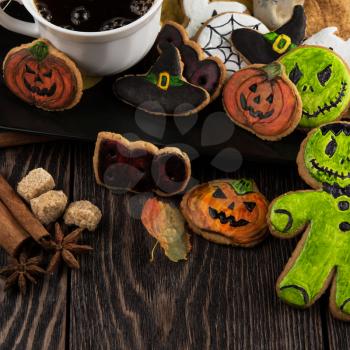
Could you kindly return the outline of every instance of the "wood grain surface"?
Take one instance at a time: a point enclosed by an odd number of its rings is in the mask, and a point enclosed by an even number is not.
[[[13,185],[30,169],[41,166],[50,171],[60,187],[70,196],[70,200],[89,199],[101,208],[105,217],[96,233],[86,233],[82,240],[94,247],[94,251],[80,258],[81,271],[68,272],[64,269],[38,286],[22,299],[13,292],[5,295],[0,287],[0,349],[246,349],[296,350],[301,349],[350,349],[350,325],[331,319],[328,310],[328,295],[323,296],[315,306],[305,311],[296,310],[279,301],[275,293],[275,282],[298,240],[283,241],[271,237],[259,247],[249,250],[224,247],[209,243],[196,236],[192,236],[193,250],[187,262],[173,263],[167,260],[159,249],[152,264],[149,259],[155,241],[146,233],[138,218],[144,197],[139,195],[113,194],[95,184],[92,169],[93,145],[71,143],[50,143],[45,145],[29,146],[5,150],[0,153],[0,171],[5,174]],[[194,178],[201,181],[230,176],[245,176],[254,178],[262,191],[271,199],[287,191],[305,187],[294,167],[280,167],[245,164],[237,174],[223,174],[207,167],[208,160],[195,164]],[[5,255],[1,251],[0,262],[5,264]]]

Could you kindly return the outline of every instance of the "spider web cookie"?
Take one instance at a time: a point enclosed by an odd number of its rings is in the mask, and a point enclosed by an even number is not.
[[[244,28],[253,29],[263,34],[269,33],[269,29],[260,21],[254,17],[249,15],[238,13],[226,13],[217,16],[208,21],[197,34],[196,38],[199,45],[200,45],[207,56],[215,56],[220,58],[226,66],[227,70],[227,79],[235,72],[247,66],[237,51],[233,46],[231,42],[231,36],[233,31],[237,29]]]

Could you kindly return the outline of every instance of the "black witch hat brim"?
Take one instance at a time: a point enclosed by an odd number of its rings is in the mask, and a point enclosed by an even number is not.
[[[141,75],[142,76],[127,76],[117,80],[113,88],[115,95],[122,100],[127,103],[150,114],[159,115],[182,116],[190,115],[202,109],[209,103],[210,97],[207,91],[203,89],[190,84],[184,81],[181,86],[170,86],[166,91],[160,88]]]
[[[255,30],[241,28],[232,32],[232,43],[238,51],[249,63],[254,64],[260,63],[261,64],[268,64],[278,59],[281,55],[281,54],[273,50],[273,45],[265,39],[264,35]],[[303,6],[297,4],[294,9],[292,18],[284,25],[275,31],[276,35],[284,35],[290,38],[293,45],[300,45],[304,39],[306,28],[306,18]]]

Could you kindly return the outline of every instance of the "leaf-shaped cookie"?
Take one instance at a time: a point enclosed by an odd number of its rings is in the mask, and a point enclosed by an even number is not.
[[[172,203],[154,197],[147,200],[143,208],[141,220],[150,235],[157,239],[161,246],[164,250],[165,254],[171,261],[176,262],[187,259],[187,255],[192,249],[184,218],[178,208],[176,208]]]

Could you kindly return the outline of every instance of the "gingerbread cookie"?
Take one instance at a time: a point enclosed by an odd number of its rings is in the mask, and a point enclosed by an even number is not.
[[[301,44],[305,37],[306,19],[303,7],[297,5],[294,9],[293,15],[289,22],[288,22],[275,31],[266,34],[262,34],[255,30],[243,28],[234,30],[232,34],[232,43],[242,56],[250,63],[257,63],[268,64],[278,59],[282,55]]]
[[[339,55],[347,64],[350,68],[350,39],[345,40],[338,36],[339,33],[337,27],[329,27],[321,30],[310,37],[302,44],[305,45],[313,46],[312,45],[325,47],[333,51]]]
[[[220,94],[226,75],[226,67],[218,57],[206,57],[201,48],[197,43],[189,39],[184,27],[174,22],[168,21],[164,25],[157,39],[156,43],[158,47],[164,45],[165,42],[173,44],[180,52],[182,62],[184,63],[183,75],[189,83],[204,89],[211,95],[211,100],[214,100]]]
[[[3,72],[4,80],[8,88],[18,97],[29,104],[48,111],[59,111],[72,108],[79,102],[82,96],[83,86],[83,82],[81,74],[74,62],[64,54],[56,49],[44,39],[38,39],[31,43],[22,45],[11,50],[4,59],[3,68]]]
[[[241,13],[248,12],[247,7],[243,4],[239,2],[235,1],[220,1],[200,0],[182,0],[183,9],[186,17],[187,17],[187,21],[185,21],[185,26],[188,33],[189,37],[193,37],[198,31],[202,26],[202,25],[216,15],[221,14],[228,12],[234,12]]]
[[[306,0],[304,5],[307,18],[307,35],[308,37],[318,32],[325,27],[336,26],[339,31],[339,36],[345,39],[350,37],[350,23],[349,19],[350,15],[350,9],[349,2],[345,0]]]
[[[254,0],[254,16],[260,19],[264,23],[272,30],[279,28],[289,21],[293,14],[293,10],[295,6],[304,4],[304,0]]]
[[[225,13],[212,18],[203,26],[196,36],[196,40],[203,50],[206,55],[209,56],[219,57],[225,64],[227,71],[227,79],[235,72],[247,66],[235,48],[231,45],[231,35],[234,30],[241,28],[245,28],[254,29],[264,34],[269,32],[268,28],[260,21],[250,15],[238,13]]]
[[[225,86],[223,94],[223,101],[225,109],[227,113],[234,123],[266,140],[274,141],[290,134],[298,125],[300,121],[302,113],[302,103],[298,91],[293,83],[289,80],[284,71],[284,67],[280,63],[276,62],[266,66],[262,65],[253,65],[239,71],[234,74]]]
[[[204,89],[187,82],[183,75],[183,67],[180,54],[177,48],[169,43],[164,43],[160,48],[162,52],[158,59],[149,72],[144,75],[130,75],[117,79],[114,85],[113,89],[116,96],[125,102],[135,107],[148,113],[156,115],[187,116],[195,113],[203,109],[210,101],[210,94]]]
[[[185,16],[183,12],[182,5],[182,0],[163,0],[161,22],[164,23],[167,21],[175,21],[178,23],[183,23],[185,19]]]
[[[286,239],[303,233],[303,236],[277,282],[277,293],[282,300],[294,306],[304,308],[311,306],[332,283],[330,302],[330,308],[333,315],[340,319],[350,321],[350,286],[349,281],[350,263],[349,256],[350,242],[349,238],[350,230],[350,166],[349,160],[350,138],[350,123],[342,122],[334,122],[312,130],[302,144],[297,160],[300,175],[314,190],[300,191],[288,193],[278,198],[271,204],[268,215],[271,232],[278,237]]]
[[[153,191],[162,196],[170,196],[182,192],[186,187],[190,179],[191,173],[191,164],[187,154],[177,148],[171,147],[167,147],[160,150],[157,147],[150,143],[142,141],[130,142],[120,135],[108,132],[100,132],[97,139],[94,156],[94,170],[97,183],[106,187],[112,190],[121,190],[135,192],[148,192]]]
[[[268,208],[268,203],[264,196],[258,191],[257,187],[253,181],[243,179],[241,180],[218,180],[197,186],[185,194],[181,203],[181,210],[189,225],[194,232],[215,243],[246,247],[251,247],[261,242],[266,236],[267,227],[266,216]]]
[[[313,46],[300,46],[283,56],[280,61],[285,67],[290,79],[297,87],[303,102],[303,114],[299,127],[307,129],[319,126],[325,123],[341,119],[343,115],[348,109],[350,101],[350,74],[349,69],[342,59],[332,51],[324,48]]]

